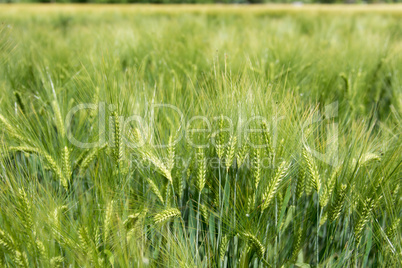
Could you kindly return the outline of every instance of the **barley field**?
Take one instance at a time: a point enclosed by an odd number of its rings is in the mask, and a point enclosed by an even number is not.
[[[250,6],[56,5],[0,5],[0,267],[402,267],[402,190],[402,6],[297,6],[277,5]]]

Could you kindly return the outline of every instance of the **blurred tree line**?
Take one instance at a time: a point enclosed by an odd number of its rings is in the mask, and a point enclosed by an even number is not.
[[[240,4],[247,4],[270,3],[322,3],[402,3],[402,0],[0,0],[0,3],[60,3],[155,3],[153,4],[186,3],[190,4],[193,3],[201,3],[199,4],[207,3]]]

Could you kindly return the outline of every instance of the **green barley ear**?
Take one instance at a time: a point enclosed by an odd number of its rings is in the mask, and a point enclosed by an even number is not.
[[[225,137],[223,132],[224,126],[224,120],[222,115],[221,117],[218,124],[219,130],[215,143],[216,143],[215,149],[219,159],[222,159],[224,154],[225,141]]]
[[[34,225],[32,211],[31,203],[28,199],[26,192],[21,188],[19,191],[18,195],[19,211],[20,217],[26,234],[29,234],[34,231]]]
[[[92,161],[94,160],[98,153],[106,147],[106,144],[102,145],[102,146],[94,148],[83,158],[79,167],[79,174],[82,175],[83,175]]]
[[[344,184],[343,183],[340,187],[335,189],[335,197],[329,211],[329,218],[331,222],[337,220],[341,213],[342,207],[343,207],[346,194],[346,190],[347,186]]]
[[[289,167],[288,162],[284,161],[279,165],[278,169],[269,184],[263,195],[263,199],[264,199],[262,206],[262,210],[264,210],[267,208],[274,197],[276,193],[281,182],[286,175]]]
[[[174,218],[182,216],[179,210],[175,208],[169,208],[159,213],[154,216],[154,221],[156,224],[165,222]]]
[[[374,209],[375,203],[373,198],[366,198],[362,205],[361,206],[362,208],[359,217],[359,221],[358,219],[356,226],[355,224],[354,232],[357,243],[358,244],[359,244],[362,234],[364,228],[369,220],[371,212]]]
[[[109,237],[110,232],[113,218],[114,202],[113,200],[109,202],[106,207],[105,216],[103,227],[104,233],[104,241],[107,242]]]
[[[256,148],[255,150],[254,148],[253,168],[253,173],[255,181],[255,188],[257,191],[259,183],[261,179],[261,156],[260,149]]]
[[[147,180],[149,184],[151,190],[158,198],[163,205],[164,203],[164,201],[162,195],[157,186],[153,180],[149,178],[147,178]]]
[[[166,206],[170,206],[171,202],[172,193],[172,189],[170,181],[167,181],[164,190],[165,188],[165,204]]]
[[[273,156],[273,148],[271,136],[269,129],[266,122],[264,120],[261,125],[263,132],[263,137],[266,148],[267,155],[271,160]]]
[[[120,163],[123,157],[123,144],[121,132],[120,119],[116,111],[112,111],[112,129],[113,145],[112,143],[113,150],[112,154],[116,164]]]
[[[14,95],[16,100],[16,102],[20,108],[23,114],[24,112],[25,114],[25,106],[22,100],[22,97],[20,92],[16,91],[14,91]]]
[[[261,242],[253,235],[249,232],[245,232],[247,233],[243,233],[243,236],[250,242],[252,246],[256,251],[259,258],[262,258],[265,252],[265,248]]]
[[[249,196],[247,202],[246,212],[246,216],[249,216],[252,212],[254,210],[255,204],[255,196],[256,195],[252,194],[250,195]]]
[[[46,258],[47,260],[46,256],[47,254],[46,249],[44,245],[40,240],[36,240],[35,243],[37,252],[40,260],[44,261]]]
[[[305,169],[306,168],[302,165],[299,165],[298,173],[297,176],[296,193],[296,198],[299,199],[300,199],[304,192],[306,187]]]
[[[248,140],[246,140],[239,151],[237,152],[236,157],[237,166],[240,168],[243,164],[248,156],[249,148],[248,144]]]
[[[318,169],[312,156],[305,147],[303,150],[303,157],[307,167],[308,174],[307,174],[309,179],[308,182],[318,194],[320,191],[321,186],[320,177],[318,171]]]
[[[296,260],[299,254],[300,250],[302,246],[303,230],[303,228],[301,224],[297,229],[296,236],[295,234],[295,239],[293,243],[293,248],[292,252],[291,259],[292,262]]]
[[[334,170],[331,175],[325,186],[324,188],[323,186],[323,191],[319,199],[320,203],[321,206],[324,207],[328,204],[330,197],[331,196],[336,183],[336,180],[341,166],[340,166]]]
[[[386,233],[387,236],[389,240],[392,240],[395,236],[397,231],[401,229],[399,229],[400,222],[400,218],[397,218],[393,220],[391,226],[388,227]]]
[[[78,233],[80,244],[81,249],[84,254],[85,252],[85,254],[92,263],[93,264],[97,263],[98,259],[97,256],[97,252],[95,247],[93,241],[92,242],[88,233],[88,229],[85,227],[80,227],[78,231]]]
[[[350,89],[350,85],[349,80],[346,75],[345,73],[341,73],[339,76],[341,77],[345,84],[345,89],[347,94],[348,93]]]
[[[225,161],[226,169],[229,170],[230,166],[232,166],[234,158],[235,153],[235,149],[237,141],[237,140],[236,136],[231,136],[229,140],[229,144],[227,148]]]
[[[20,141],[25,141],[26,139],[20,135],[19,135],[17,130],[12,126],[4,116],[0,114],[0,122],[3,124],[7,131],[7,134],[15,138]]]
[[[359,165],[362,166],[364,166],[377,161],[377,162],[381,161],[381,157],[377,154],[373,153],[367,153],[363,155],[362,155],[359,161]]]
[[[178,196],[180,200],[183,196],[184,190],[184,181],[182,177],[182,173],[179,171],[178,170],[175,177],[174,175],[174,182],[175,192]]]
[[[12,237],[7,233],[0,229],[0,246],[2,246],[8,253],[13,254],[14,254],[16,249],[16,245]]]
[[[51,103],[53,110],[53,111],[55,115],[55,122],[57,129],[59,132],[62,138],[66,137],[65,136],[65,131],[64,124],[60,110],[60,108],[57,101],[55,100]]]
[[[142,158],[148,161],[154,165],[160,173],[161,174],[172,184],[173,184],[173,181],[172,176],[170,171],[163,162],[150,152],[142,152]]]
[[[71,165],[70,152],[68,147],[66,145],[63,149],[62,153],[62,157],[63,165],[62,167],[65,178],[67,180],[67,184],[70,180],[72,175]]]
[[[22,267],[26,267],[26,268],[30,267],[29,264],[28,258],[26,252],[20,253],[22,252],[18,251],[19,250],[15,251],[14,262],[17,266]]]
[[[63,266],[64,261],[64,257],[60,256],[56,256],[58,257],[52,257],[50,260],[50,266],[53,268],[62,268]]]
[[[16,147],[10,147],[9,150],[20,151],[28,153],[35,153],[40,156],[44,158],[46,160],[50,167],[56,175],[59,180],[61,181],[62,185],[65,189],[68,189],[68,185],[66,179],[62,170],[55,160],[47,153],[43,150],[36,148],[28,146],[20,146]]]
[[[173,141],[174,137],[172,136],[169,137],[168,153],[168,157],[167,164],[166,163],[167,169],[169,169],[171,171],[173,170],[175,162],[175,145]]]
[[[207,224],[209,219],[209,214],[208,209],[204,204],[200,204],[200,206],[201,214],[204,219]]]
[[[229,241],[228,237],[226,234],[222,239],[218,249],[219,255],[220,260],[223,261],[226,253]]]
[[[197,169],[196,186],[199,191],[202,192],[203,188],[204,189],[206,181],[206,167],[207,163],[206,160],[205,155],[202,148],[198,148],[197,157]]]

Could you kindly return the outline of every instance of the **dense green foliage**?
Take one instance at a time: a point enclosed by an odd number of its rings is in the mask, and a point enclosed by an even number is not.
[[[90,14],[79,11],[10,12],[0,8],[0,97],[0,206],[0,264],[9,267],[143,267],[266,267],[319,266],[332,267],[400,267],[402,258],[401,206],[402,121],[402,34],[401,15],[384,12],[348,13],[326,12],[218,11],[213,8],[200,12],[103,10],[94,9]],[[95,148],[83,148],[72,142],[71,136],[82,142],[100,142]],[[79,104],[93,104],[74,113],[72,119],[68,116]]]

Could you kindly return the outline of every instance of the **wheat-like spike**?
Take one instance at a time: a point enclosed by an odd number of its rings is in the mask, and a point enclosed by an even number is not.
[[[98,253],[93,240],[91,240],[88,231],[87,227],[80,227],[78,231],[79,238],[80,242],[80,245],[82,252],[85,252],[92,264],[92,266],[99,266],[99,264]]]
[[[254,210],[255,204],[255,196],[256,195],[253,194],[249,195],[247,202],[246,215],[246,216],[250,215],[253,210]]]
[[[78,231],[79,240],[80,242],[80,246],[82,250],[82,252],[86,252],[86,253],[90,254],[91,244],[88,234],[88,231],[86,227],[80,227]]]
[[[241,148],[237,153],[236,156],[236,160],[238,167],[241,167],[245,161],[246,157],[247,158],[249,150],[248,142],[248,138],[244,143]]]
[[[106,207],[104,223],[103,225],[104,229],[104,241],[107,242],[109,237],[113,216],[114,204],[114,200],[111,200],[107,205]]]
[[[322,227],[320,226],[324,225],[328,218],[328,213],[326,210],[320,218],[319,226]]]
[[[184,183],[183,179],[181,175],[181,173],[180,172],[177,176],[176,175],[174,180],[175,184],[175,192],[178,196],[180,200],[183,196],[184,190]]]
[[[233,163],[235,153],[235,149],[237,142],[237,137],[235,136],[231,136],[229,140],[229,144],[227,148],[225,162],[226,168],[228,171],[230,167]]]
[[[261,209],[264,210],[268,207],[273,198],[276,193],[280,183],[286,175],[289,167],[288,162],[284,161],[279,165],[278,169],[273,178],[270,182],[269,185],[263,195],[263,199],[264,199]]]
[[[307,166],[309,181],[314,189],[318,194],[320,191],[321,186],[320,177],[318,171],[318,169],[312,156],[307,150],[308,149],[304,149],[303,152],[303,157],[307,165]]]
[[[95,248],[99,249],[103,241],[102,240],[102,232],[100,228],[96,228],[95,231]]]
[[[173,184],[171,173],[167,168],[162,161],[155,156],[149,152],[142,152],[142,154],[143,158],[147,160],[153,164],[157,169],[169,182]]]
[[[325,186],[319,199],[320,204],[323,208],[324,207],[327,205],[336,183],[336,179],[339,171],[339,166],[331,175]]]
[[[369,220],[371,211],[374,209],[374,205],[375,205],[374,199],[370,198],[366,198],[363,204],[362,205],[362,211],[361,211],[359,219],[356,225],[355,224],[354,232],[357,243],[358,244],[359,244],[361,236],[362,236],[362,232],[364,228]]]
[[[36,148],[27,146],[17,146],[15,147],[9,147],[9,150],[13,151],[17,151],[22,152],[33,154],[33,153],[38,154],[40,154],[40,150]]]
[[[224,121],[222,116],[219,121],[218,128],[219,126],[219,131],[217,136],[215,149],[219,159],[222,159],[224,154],[224,148],[225,138],[222,130],[224,129]]]
[[[344,202],[344,201],[346,194],[346,190],[347,186],[344,184],[343,183],[340,187],[336,189],[335,197],[332,204],[331,203],[331,208],[329,213],[329,217],[330,221],[335,221],[340,215]]]
[[[255,181],[255,188],[257,191],[259,183],[261,179],[261,156],[260,151],[257,147],[257,149],[254,149],[253,173]]]
[[[157,186],[153,180],[149,178],[147,178],[147,180],[149,184],[151,190],[158,198],[163,205],[164,203],[164,201],[162,195],[159,190]]]
[[[62,268],[63,266],[64,261],[64,257],[60,256],[55,256],[57,257],[52,257],[50,260],[50,266],[53,268]]]
[[[52,218],[53,224],[53,231],[55,231],[57,236],[59,237],[60,235],[61,226],[60,223],[60,217],[63,212],[67,210],[67,206],[60,206],[55,209],[53,213],[53,220]]]
[[[226,234],[222,239],[220,244],[219,247],[218,252],[219,250],[219,256],[220,260],[224,260],[224,259],[227,249],[229,241],[228,237]]]
[[[137,213],[129,215],[125,221],[123,221],[123,224],[127,230],[128,230],[132,229],[135,224],[139,218],[141,214],[142,213]]]
[[[388,238],[388,239],[392,240],[393,239],[395,235],[397,230],[399,230],[400,218],[395,218],[392,222],[391,226],[388,227],[386,233],[386,234]]]
[[[39,256],[40,260],[44,261],[46,258],[47,260],[46,256],[47,254],[46,249],[44,245],[40,240],[36,240],[35,242],[37,251]]]
[[[120,123],[120,119],[116,111],[112,111],[112,119],[113,125],[112,129],[113,139],[113,156],[116,163],[119,164],[121,161],[123,157],[123,143],[122,139]]]
[[[350,85],[349,80],[346,75],[345,73],[341,73],[340,76],[344,82],[345,84],[346,93],[348,93],[350,89]]]
[[[62,154],[62,158],[63,164],[62,169],[65,177],[68,183],[70,180],[72,175],[71,164],[70,151],[68,147],[66,145],[63,149]]]
[[[22,221],[25,233],[28,234],[33,231],[34,231],[34,226],[33,219],[32,215],[31,204],[28,199],[26,192],[21,188],[20,187],[18,196],[19,204],[19,212],[21,220]]]
[[[300,199],[304,192],[306,187],[305,170],[305,168],[301,165],[300,164],[297,177],[296,192],[296,198],[299,199]]]
[[[362,166],[368,165],[370,163],[374,161],[381,161],[381,157],[377,154],[373,153],[367,153],[363,155],[362,155],[359,161],[359,165]]]
[[[40,153],[47,161],[53,171],[61,181],[62,185],[65,189],[68,189],[68,184],[66,179],[63,175],[62,170],[53,158],[48,154],[46,152],[40,151]]]
[[[166,165],[168,170],[172,171],[174,167],[175,161],[175,146],[173,141],[174,137],[172,136],[169,137],[168,155],[167,163]]]
[[[17,130],[12,126],[4,116],[0,114],[0,120],[5,127],[8,131],[8,134],[12,136],[21,141],[25,141],[26,139],[20,135],[19,135]]]
[[[68,189],[68,185],[66,179],[63,174],[62,170],[58,164],[56,162],[49,154],[42,150],[38,148],[27,146],[19,146],[17,147],[9,147],[10,150],[20,151],[28,153],[35,153],[45,158],[50,167],[56,175],[61,181],[63,186],[67,189]]]
[[[400,188],[400,184],[397,184],[393,192],[392,197],[392,204],[396,205],[397,207],[398,203],[398,200],[400,196],[399,194]]]
[[[261,242],[253,235],[249,232],[242,233],[248,240],[256,251],[258,256],[261,258],[262,258],[265,252],[265,248]]]
[[[166,206],[170,206],[171,199],[172,195],[172,190],[170,181],[168,181],[166,182],[165,191],[165,202]]]
[[[180,217],[181,215],[180,211],[178,209],[174,208],[169,208],[159,213],[154,216],[154,221],[156,224],[161,223],[174,218],[176,217]]]
[[[201,214],[205,221],[206,222],[208,222],[209,218],[209,213],[207,208],[204,204],[200,204],[200,208]]]
[[[90,149],[86,149],[82,151],[76,159],[74,159],[74,162],[76,166],[81,165],[82,162],[86,155],[88,154],[89,150]]]
[[[18,251],[19,250],[15,251],[14,262],[18,267],[24,267],[28,268],[29,266],[28,258],[26,252],[20,253],[22,252]]]
[[[65,136],[65,131],[64,124],[61,113],[60,108],[57,101],[55,99],[53,102],[52,100],[52,105],[53,111],[55,115],[55,121],[57,128],[60,133],[61,137],[64,138]]]
[[[134,129],[132,135],[133,133],[134,142],[136,142],[138,144],[143,144],[144,141],[143,136],[140,130],[141,129],[136,128]]]
[[[14,91],[14,95],[16,99],[16,103],[17,103],[23,113],[25,112],[25,106],[22,100],[22,97],[20,92],[18,91]]]
[[[274,153],[272,143],[271,135],[268,127],[265,121],[264,120],[261,124],[261,126],[263,130],[263,136],[266,147],[267,155],[271,160]]]
[[[201,193],[204,188],[206,181],[206,164],[207,166],[205,155],[202,149],[203,148],[198,148],[197,159],[197,169],[196,186]]]
[[[302,244],[303,230],[301,225],[297,230],[296,237],[293,243],[293,249],[291,257],[291,260],[294,261],[296,260],[299,254]]]
[[[14,241],[12,237],[7,233],[0,229],[0,245],[7,251],[11,254],[14,254],[15,252],[16,246]]]
[[[106,144],[103,145],[99,147],[93,148],[83,159],[81,163],[79,168],[79,172],[80,174],[84,174],[85,170],[87,169],[89,165],[97,155],[99,151],[103,150],[106,146]]]

